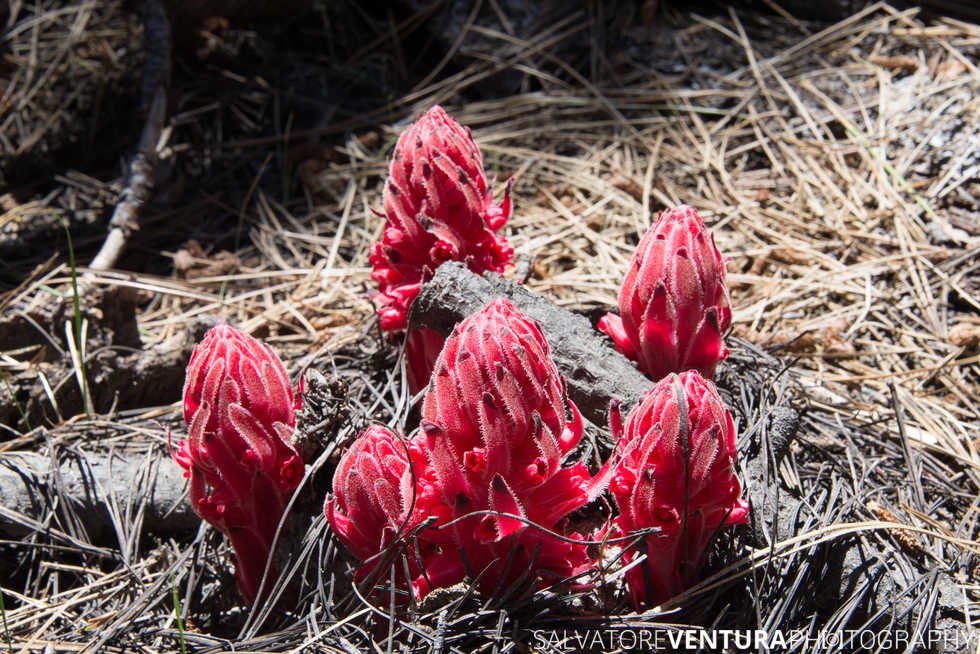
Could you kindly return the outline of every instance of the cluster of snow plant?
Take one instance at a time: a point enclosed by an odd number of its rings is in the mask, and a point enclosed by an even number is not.
[[[597,536],[639,540],[622,552],[625,564],[645,555],[624,577],[636,607],[657,605],[694,583],[710,539],[720,528],[745,522],[748,510],[733,468],[736,456],[734,423],[710,379],[727,352],[722,335],[732,321],[723,260],[701,218],[692,207],[682,206],[664,211],[640,241],[619,295],[620,316],[606,314],[598,327],[656,383],[623,422],[616,406],[610,413],[610,428],[618,443],[611,458],[593,478],[584,464],[564,461],[582,437],[583,421],[566,393],[541,328],[501,298],[458,324],[448,339],[431,329],[408,329],[405,347],[412,393],[425,388],[419,431],[409,440],[378,424],[366,428],[342,457],[323,511],[337,537],[362,563],[355,576],[360,581],[407,548],[394,570],[397,585],[417,597],[471,578],[482,593],[491,594],[519,584],[542,587],[592,569],[584,538],[568,525],[569,514],[597,498],[608,479],[618,514]],[[283,365],[270,348],[224,324],[210,331],[191,356],[184,392],[184,412],[190,435],[173,456],[188,472],[194,509],[229,538],[236,552],[239,589],[249,602],[256,601],[264,571],[276,574],[272,559],[275,535],[289,498],[303,477],[303,464],[289,440],[295,424],[293,393]],[[386,332],[406,330],[409,308],[424,282],[447,260],[464,261],[473,272],[502,271],[514,254],[499,231],[510,216],[509,187],[500,206],[493,204],[479,152],[469,133],[439,107],[432,108],[399,137],[384,190],[386,229],[370,255],[378,291],[380,324]]]
[[[587,503],[595,492],[592,479],[584,464],[563,465],[564,459],[582,436],[582,419],[568,398],[539,326],[501,298],[457,325],[437,359],[430,386],[423,401],[420,431],[404,446],[385,428],[370,427],[341,460],[334,479],[334,493],[324,508],[330,524],[353,553],[366,562],[358,576],[368,572],[397,533],[414,529],[427,519],[434,522],[414,535],[416,551],[407,557],[413,593],[420,598],[432,590],[473,578],[481,592],[489,594],[523,581],[541,586],[576,575],[590,566],[580,535],[567,531],[566,516]]]
[[[193,352],[188,365],[183,393],[183,413],[190,433],[174,453],[174,459],[185,469],[190,481],[190,499],[197,514],[220,531],[230,540],[235,552],[237,584],[242,595],[250,603],[255,602],[266,568],[269,572],[265,588],[269,589],[277,574],[272,558],[275,536],[290,496],[302,479],[305,466],[290,441],[295,424],[295,408],[292,389],[283,363],[267,345],[227,325],[218,325],[209,331]]]
[[[714,238],[695,209],[682,205],[664,211],[642,237],[633,256],[619,294],[620,315],[608,314],[600,320],[599,329],[611,337],[619,350],[638,364],[639,369],[655,381],[671,373],[694,369],[709,379],[713,378],[716,365],[729,354],[722,338],[732,319],[723,258],[714,243]]]
[[[494,204],[483,166],[481,153],[469,132],[439,106],[434,106],[402,133],[395,147],[383,193],[386,223],[381,240],[371,248],[372,277],[378,284],[378,312],[381,328],[388,332],[406,330],[409,308],[423,284],[441,263],[451,260],[464,262],[473,272],[502,271],[511,261],[514,252],[503,236],[497,234],[503,227],[511,214],[510,181],[500,205]],[[406,342],[406,360],[411,392],[418,392],[427,383],[444,338],[434,330],[410,329]]]

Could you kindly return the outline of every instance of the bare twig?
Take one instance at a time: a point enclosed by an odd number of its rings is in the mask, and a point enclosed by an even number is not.
[[[110,230],[100,250],[90,264],[90,269],[105,270],[113,267],[124,249],[129,238],[139,227],[139,214],[142,207],[149,198],[154,184],[158,160],[157,147],[167,112],[167,91],[169,87],[171,42],[169,24],[165,10],[160,0],[145,0],[143,7],[145,61],[143,75],[143,103],[148,109],[137,152],[131,161],[127,181],[109,224]]]

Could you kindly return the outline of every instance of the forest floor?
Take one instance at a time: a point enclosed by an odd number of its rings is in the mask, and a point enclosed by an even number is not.
[[[179,403],[186,357],[207,327],[222,319],[270,343],[295,378],[312,367],[342,383],[351,420],[329,436],[293,510],[284,600],[249,610],[237,598],[228,546],[217,533],[185,520],[144,521],[145,494],[135,487],[98,521],[65,500],[72,480],[26,474],[44,508],[31,516],[0,509],[0,651],[27,652],[576,651],[567,630],[652,628],[673,624],[841,635],[852,629],[942,631],[980,646],[980,75],[980,25],[875,4],[836,22],[802,20],[773,7],[624,2],[543,5],[514,21],[492,1],[435,12],[419,3],[322,2],[252,21],[211,17],[190,26],[176,23],[168,118],[159,142],[158,182],[123,255],[110,272],[85,267],[102,243],[145,117],[141,110],[142,28],[139,12],[121,1],[41,0],[0,9],[0,324],[0,471],[15,467],[13,455],[119,457],[165,474],[169,444],[185,434]],[[732,355],[718,376],[741,429],[740,449],[764,432],[773,406],[792,406],[802,416],[796,438],[773,472],[779,488],[802,508],[789,532],[774,529],[765,544],[744,529],[716,546],[703,583],[663,613],[635,613],[620,596],[552,589],[516,598],[479,600],[459,591],[406,613],[366,604],[348,582],[354,563],[329,533],[320,509],[338,453],[370,419],[410,428],[413,418],[397,348],[383,341],[370,298],[369,246],[382,235],[381,192],[392,146],[404,126],[432,104],[441,104],[472,129],[498,193],[513,175],[515,212],[505,230],[528,288],[594,320],[616,305],[618,287],[639,236],[661,208],[685,203],[699,208],[726,259],[733,306]],[[836,649],[799,641],[787,650]]]

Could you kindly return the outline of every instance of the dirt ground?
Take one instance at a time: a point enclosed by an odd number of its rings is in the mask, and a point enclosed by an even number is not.
[[[931,651],[980,651],[980,25],[886,4],[857,3],[845,17],[801,17],[772,3],[588,2],[294,2],[262,12],[263,3],[216,3],[196,16],[172,2],[173,54],[155,186],[119,259],[109,271],[86,267],[103,243],[148,113],[140,4],[115,0],[39,0],[0,8],[0,411],[0,470],[37,495],[34,508],[18,510],[0,475],[0,652],[135,652],[578,651],[566,629],[624,631],[675,625],[841,635],[853,630],[950,634]],[[382,338],[370,299],[368,248],[382,235],[381,192],[391,148],[403,127],[435,103],[471,127],[498,189],[513,175],[515,210],[506,230],[527,288],[593,320],[615,306],[618,287],[639,236],[662,208],[686,202],[701,210],[726,258],[734,312],[730,357],[717,379],[740,425],[740,451],[749,456],[777,432],[773,418],[790,409],[799,420],[784,457],[761,472],[740,470],[759,523],[719,539],[703,582],[662,612],[635,613],[617,591],[547,591],[481,601],[457,587],[406,613],[372,606],[349,584],[354,562],[330,533],[320,510],[338,454],[371,419],[411,429],[414,420],[397,349]],[[342,404],[341,416],[309,446],[314,463],[292,513],[280,601],[248,610],[236,596],[229,546],[180,507],[157,507],[144,490],[154,477],[175,474],[167,447],[186,433],[179,407],[184,365],[196,340],[220,319],[265,340],[283,357],[294,380],[310,367],[331,380],[312,401],[312,424]],[[116,459],[145,473],[107,504],[79,504],[55,460]],[[859,651],[846,640],[796,641],[786,651]],[[22,468],[25,453],[52,464],[37,472]],[[593,441],[602,444],[606,425],[589,425]],[[614,650],[607,639],[586,649]]]

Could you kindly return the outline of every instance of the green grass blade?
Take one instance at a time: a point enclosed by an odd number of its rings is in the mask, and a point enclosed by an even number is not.
[[[86,415],[92,415],[94,411],[91,400],[85,367],[83,345],[81,341],[82,321],[77,276],[77,268],[72,239],[67,224],[64,225],[68,246],[68,254],[73,295],[73,315],[74,323],[73,338],[78,355],[81,377],[81,389],[83,397],[83,405]]]
[[[184,637],[184,628],[181,613],[179,593],[178,592],[176,581],[172,573],[171,574],[171,585],[173,605],[178,629],[181,654],[186,654],[186,645]]]

